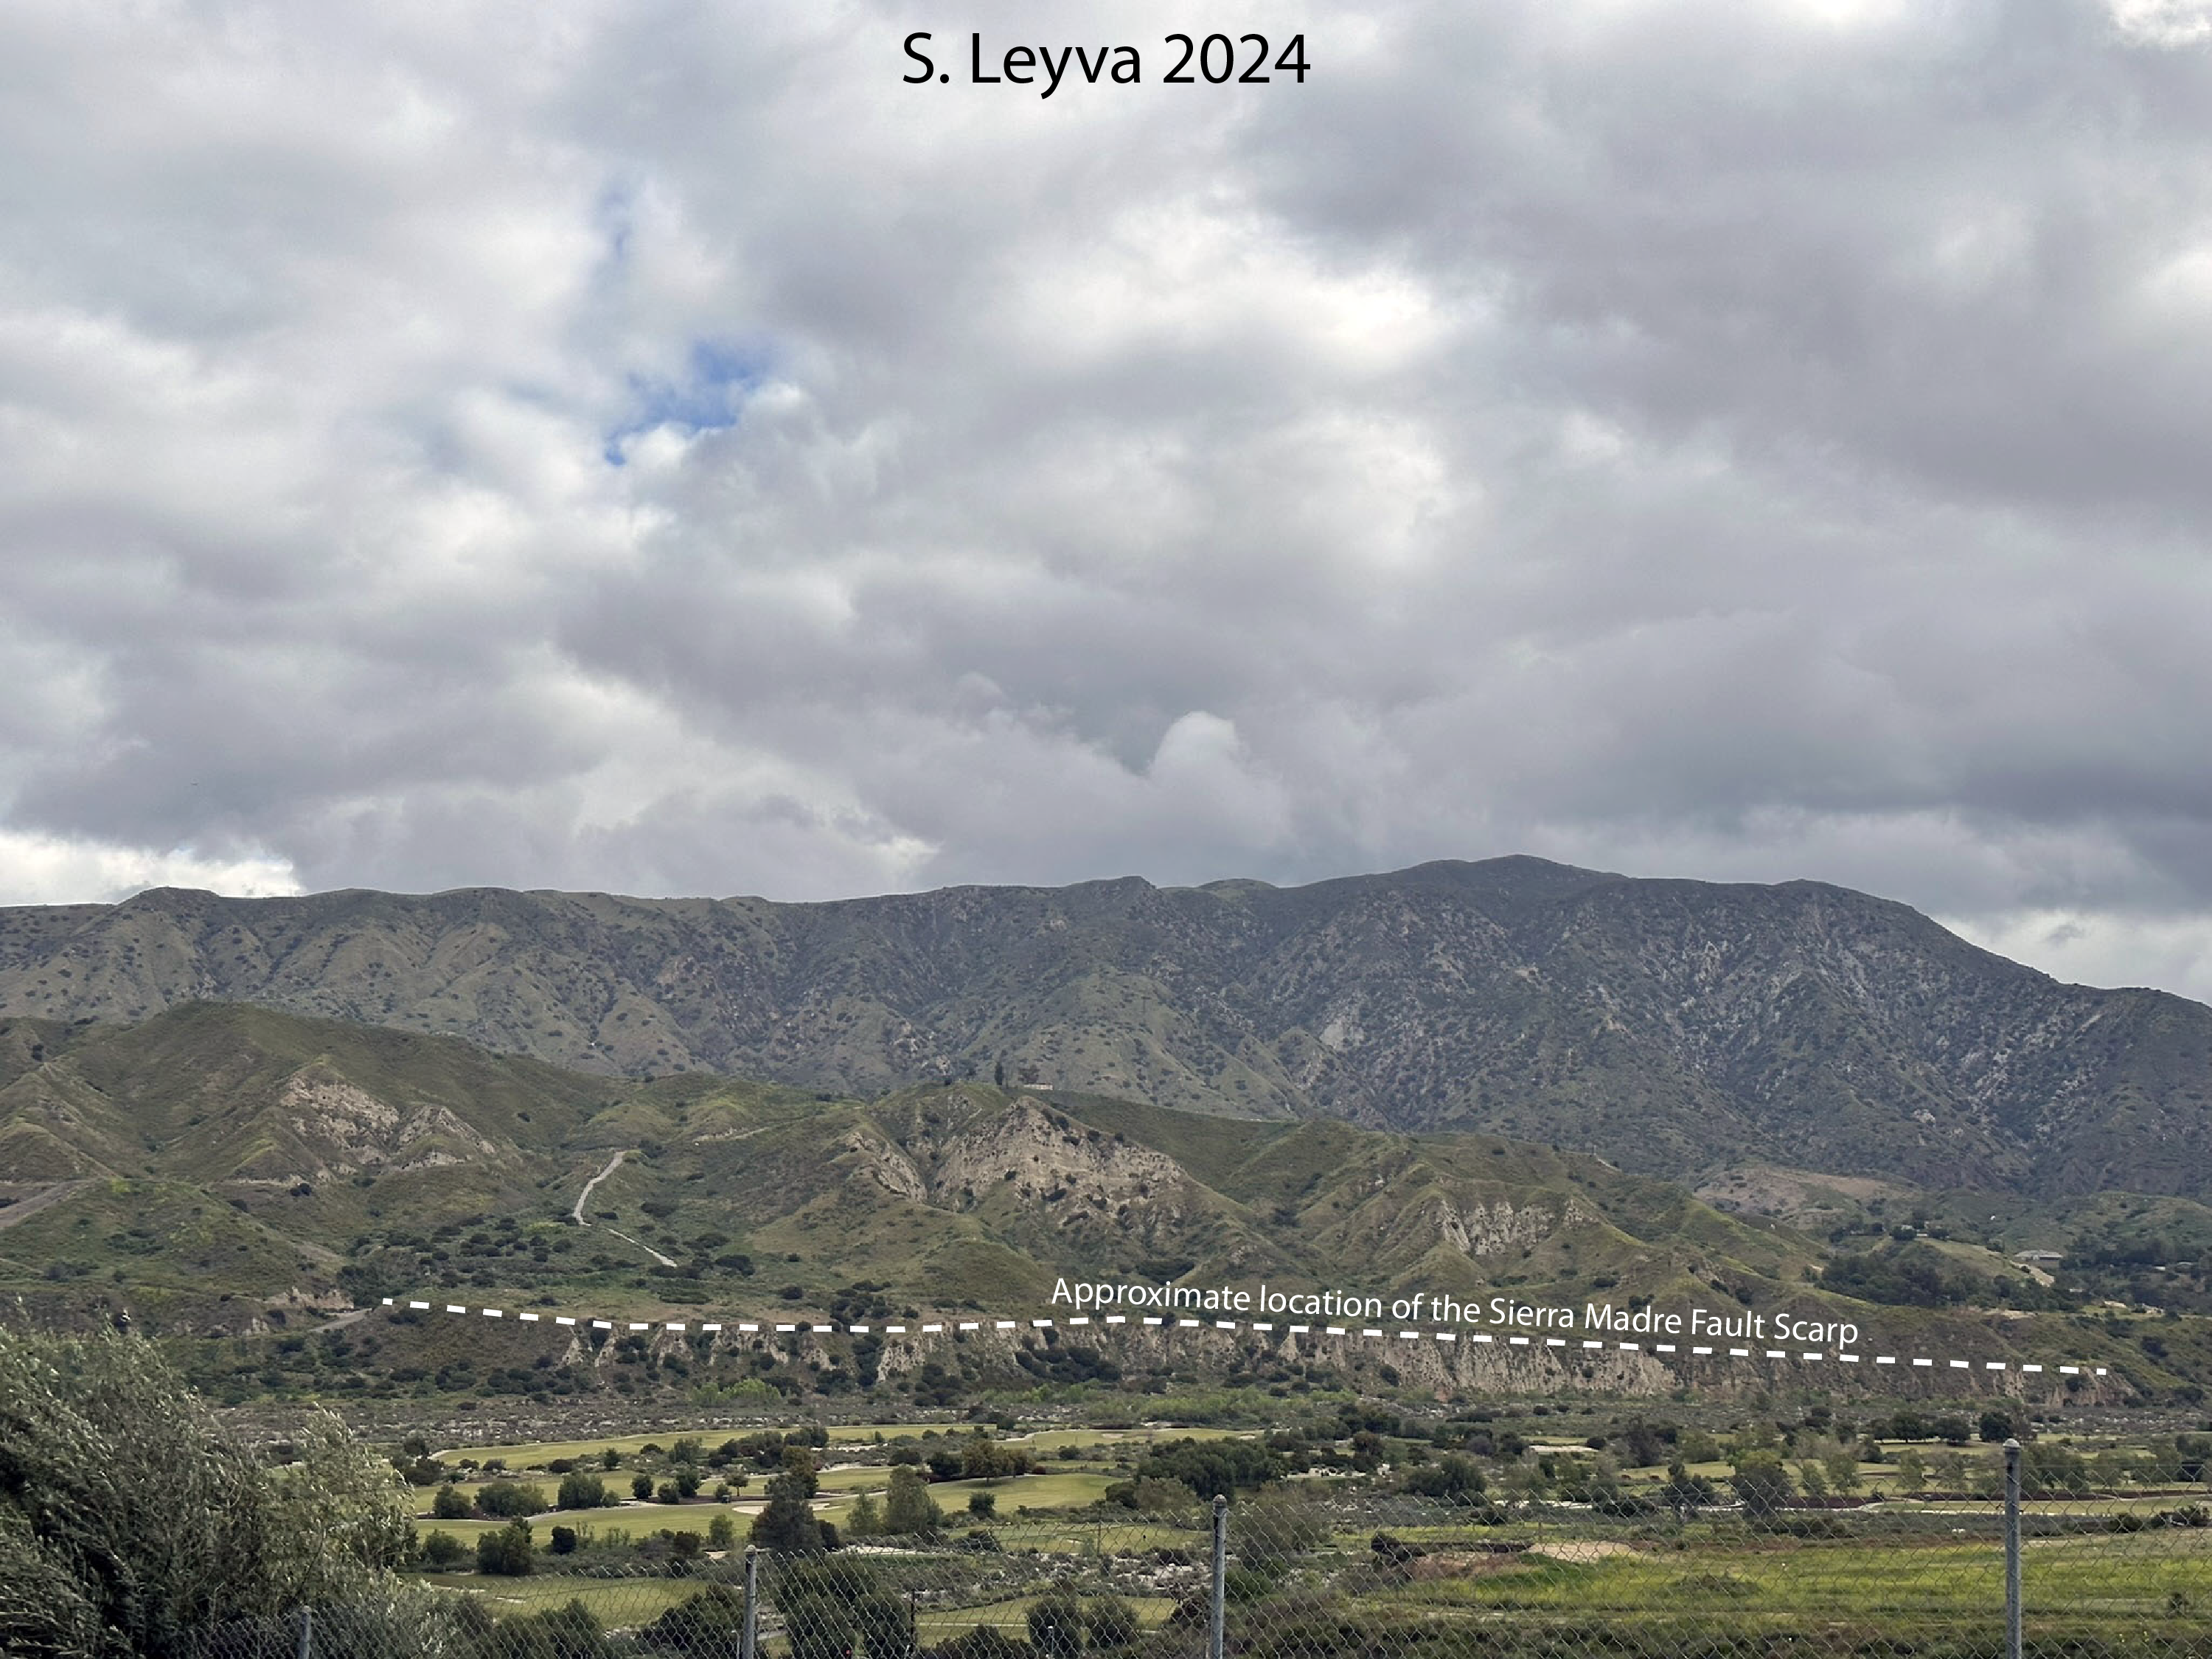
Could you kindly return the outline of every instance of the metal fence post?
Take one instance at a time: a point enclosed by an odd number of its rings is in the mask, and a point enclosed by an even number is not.
[[[744,1558],[744,1607],[741,1638],[740,1659],[757,1659],[758,1620],[758,1569],[757,1547],[748,1545]]]
[[[312,1636],[313,1622],[312,1607],[304,1606],[300,1608],[296,1659],[312,1659]]]
[[[2005,1466],[2005,1575],[2008,1659],[2022,1659],[2021,1544],[2021,1445],[2017,1438],[2008,1438],[2003,1446]]]
[[[1209,1659],[1224,1659],[1225,1643],[1225,1573],[1227,1532],[1227,1498],[1224,1495],[1215,1496],[1212,1514],[1212,1546],[1209,1644]]]

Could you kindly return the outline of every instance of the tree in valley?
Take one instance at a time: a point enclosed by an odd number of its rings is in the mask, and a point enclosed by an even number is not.
[[[1756,1521],[1772,1518],[1797,1494],[1778,1452],[1762,1449],[1741,1454],[1735,1463],[1731,1482],[1747,1519]]]
[[[926,1483],[912,1468],[900,1467],[890,1469],[884,1512],[884,1531],[894,1534],[927,1534],[940,1530],[945,1519],[942,1510],[928,1495]]]
[[[819,1519],[814,1515],[811,1501],[819,1486],[812,1458],[801,1448],[789,1447],[785,1449],[783,1469],[765,1484],[766,1505],[751,1527],[750,1540],[755,1546],[782,1555],[822,1551],[826,1542]]]

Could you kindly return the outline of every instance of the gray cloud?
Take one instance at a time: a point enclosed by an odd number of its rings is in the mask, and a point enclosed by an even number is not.
[[[684,4],[449,5],[339,12],[177,3],[131,21],[35,3],[0,19],[0,898],[98,897],[161,879],[243,889],[477,883],[809,896],[960,880],[1306,878],[1425,859],[1527,850],[1646,873],[1834,879],[1898,896],[2054,971],[2212,992],[2212,782],[2201,733],[2212,623],[2212,25],[2179,0],[2093,3],[1421,4],[1272,9],[1251,27],[1304,31],[1315,71],[1303,88],[905,88],[900,38],[1138,41],[1157,77],[1169,9],[861,5],[734,13]]]

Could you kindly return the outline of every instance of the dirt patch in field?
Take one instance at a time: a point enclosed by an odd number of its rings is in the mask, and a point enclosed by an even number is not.
[[[1529,1553],[1544,1555],[1554,1559],[1567,1562],[1586,1562],[1611,1556],[1637,1553],[1632,1545],[1613,1540],[1561,1540],[1555,1542],[1540,1542],[1529,1546]]]
[[[1714,1173],[1695,1188],[1695,1195],[1726,1211],[1765,1214],[1787,1220],[1827,1218],[1852,1211],[1878,1197],[1905,1196],[1905,1188],[1878,1179],[1839,1176],[1767,1164],[1749,1164]]]

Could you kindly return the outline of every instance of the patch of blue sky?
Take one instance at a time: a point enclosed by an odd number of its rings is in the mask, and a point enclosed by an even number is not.
[[[691,344],[683,375],[675,379],[634,375],[629,378],[635,406],[628,417],[605,434],[603,452],[608,465],[624,465],[628,441],[641,434],[671,427],[687,435],[728,428],[738,422],[744,403],[757,391],[768,371],[763,352],[727,340],[699,340]]]

